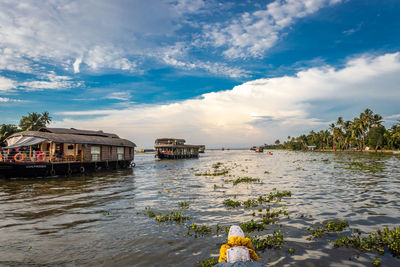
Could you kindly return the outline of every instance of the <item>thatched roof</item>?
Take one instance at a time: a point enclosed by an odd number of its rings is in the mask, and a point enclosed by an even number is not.
[[[104,133],[103,131],[81,130],[73,128],[68,129],[66,128],[49,128],[45,127],[38,130],[41,132],[46,132],[60,134],[69,134],[82,135],[95,136],[110,137],[115,138],[119,138],[119,136],[115,134],[109,133]]]
[[[6,139],[10,139],[14,137],[23,136],[28,136],[40,138],[45,139],[52,142],[59,143],[83,144],[104,145],[114,146],[133,147],[137,147],[134,143],[128,140],[119,138],[117,135],[113,134],[102,133],[101,131],[93,131],[79,130],[73,129],[51,128],[43,128],[38,131],[29,131],[19,132],[14,134]],[[90,135],[92,131],[95,134]]]

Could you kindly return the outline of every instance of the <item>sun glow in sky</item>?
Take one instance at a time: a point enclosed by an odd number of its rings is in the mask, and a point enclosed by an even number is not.
[[[315,130],[325,129],[339,116],[351,120],[368,107],[383,116],[387,124],[391,125],[400,117],[400,2],[396,0],[379,1],[347,0],[300,0],[248,1],[186,0],[113,1],[93,0],[25,1],[1,0],[0,5],[0,99],[1,123],[17,124],[21,116],[31,112],[49,111],[53,118],[52,127],[71,127],[112,132],[133,141],[140,147],[151,147],[157,137],[171,137],[184,138],[190,143],[205,144],[209,147],[246,147],[267,143]]]

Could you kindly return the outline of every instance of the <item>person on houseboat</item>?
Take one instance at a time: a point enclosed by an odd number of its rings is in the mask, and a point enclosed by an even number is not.
[[[266,267],[262,263],[258,263],[259,259],[252,246],[250,239],[245,237],[243,230],[238,225],[232,225],[229,231],[227,243],[222,245],[220,249],[220,255],[218,264],[214,265],[214,267]]]

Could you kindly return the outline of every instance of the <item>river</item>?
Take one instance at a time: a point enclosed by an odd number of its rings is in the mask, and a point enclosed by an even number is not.
[[[277,224],[267,226],[263,231],[250,233],[254,236],[262,236],[280,230],[285,238],[281,249],[268,249],[258,254],[262,262],[269,266],[370,266],[373,260],[379,256],[382,266],[400,266],[400,260],[395,258],[387,250],[383,256],[371,252],[365,253],[349,248],[334,248],[331,242],[338,233],[330,233],[320,238],[308,240],[311,232],[306,229],[331,220],[346,220],[350,226],[344,233],[357,229],[364,233],[375,232],[378,228],[400,226],[400,157],[392,155],[368,153],[273,151],[273,155],[241,150],[207,151],[197,159],[155,161],[153,154],[137,154],[135,160],[137,166],[133,169],[95,173],[91,175],[29,180],[0,180],[0,265],[10,266],[34,266],[38,265],[61,266],[83,265],[88,266],[201,266],[201,261],[218,256],[220,246],[226,239],[226,235],[215,233],[217,224],[226,227],[253,219],[259,221],[258,210],[266,205],[251,209],[225,207],[222,202],[227,199],[238,201],[254,199],[274,191],[291,191],[291,197],[284,197],[279,205],[284,204],[290,218],[282,216]],[[145,211],[146,207],[157,213],[166,214],[180,210],[191,219],[182,223],[170,222],[158,222]],[[205,235],[189,235],[186,226],[193,223],[210,226],[213,233]],[[248,177],[260,180],[247,183],[232,184],[239,177]],[[201,174],[218,172],[227,169],[226,175],[206,176]],[[187,203],[185,208],[179,207],[179,203]],[[288,252],[290,248],[294,249],[293,256]]]

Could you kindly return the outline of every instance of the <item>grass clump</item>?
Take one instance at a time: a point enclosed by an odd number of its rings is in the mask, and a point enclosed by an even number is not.
[[[247,222],[240,223],[240,226],[244,233],[250,233],[256,231],[260,231],[264,230],[264,223],[258,223],[256,222],[252,219],[251,221]]]
[[[255,250],[259,251],[263,251],[266,249],[281,249],[282,245],[283,241],[284,243],[283,235],[279,230],[272,235],[267,235],[266,238],[260,239],[262,238],[257,237],[251,238],[251,241]]]
[[[380,254],[384,254],[385,249],[389,250],[394,257],[400,258],[400,227],[391,229],[386,226],[383,230],[379,229],[375,232],[370,233],[368,236],[361,237],[361,232],[354,233],[350,236],[338,237],[333,243],[335,247],[340,247],[344,246],[347,247],[351,247],[365,251],[375,251]]]
[[[163,215],[161,214],[155,218],[159,222],[166,222],[173,221],[178,223],[182,223],[186,221],[191,219],[192,218],[183,214],[182,215],[182,211],[175,212],[173,211],[169,214],[165,214]]]
[[[227,199],[223,201],[223,204],[227,207],[229,207],[233,208],[241,206],[241,202],[240,201],[236,201],[229,199]]]
[[[236,185],[240,183],[245,183],[260,182],[260,179],[256,178],[246,177],[242,177],[244,178],[238,178],[234,180],[233,181],[233,185]]]
[[[195,173],[195,176],[220,176],[228,174],[230,172],[227,170],[219,170],[221,171],[216,170],[215,172],[211,172],[199,173]]]
[[[311,227],[308,227],[307,230],[311,231],[311,237],[310,237],[306,239],[311,240],[311,238],[320,238],[329,232],[340,232],[344,230],[349,226],[348,222],[341,220],[337,221],[329,221],[326,223],[321,227],[317,227],[316,229],[312,230]]]
[[[251,199],[248,200],[243,202],[243,206],[244,208],[257,207],[259,204],[260,203],[256,200],[249,200]]]
[[[186,202],[179,202],[178,204],[179,208],[185,209],[184,208],[186,209],[189,208],[189,204]]]
[[[147,207],[146,206],[145,211],[150,218],[156,217],[156,216],[155,212],[151,210],[151,207]]]
[[[194,235],[192,233],[192,231],[195,235],[196,238],[198,234],[199,235],[203,236],[209,234],[213,233],[212,232],[212,229],[206,225],[197,225],[196,223],[192,223],[194,224],[188,225],[186,226],[188,230],[188,235],[190,236]]]
[[[211,267],[217,264],[218,264],[218,259],[216,258],[209,258],[209,259],[202,261],[201,264],[202,267]]]

